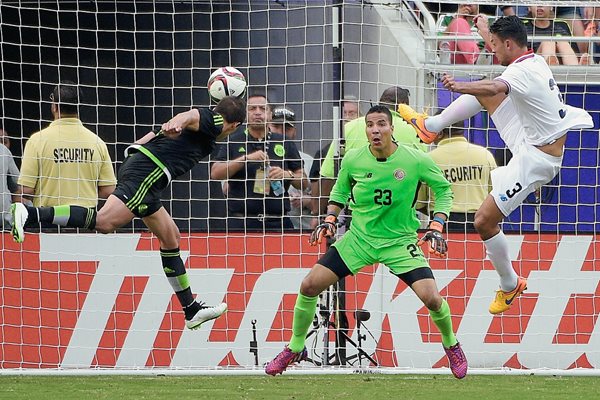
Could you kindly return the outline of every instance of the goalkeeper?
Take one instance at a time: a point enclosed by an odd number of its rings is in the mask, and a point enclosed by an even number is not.
[[[364,266],[382,262],[412,289],[428,309],[432,320],[441,332],[443,346],[448,358],[452,372],[459,380],[467,374],[467,361],[453,330],[449,306],[439,293],[431,270],[419,245],[426,243],[430,252],[439,257],[446,257],[447,245],[442,235],[446,217],[450,210],[453,196],[450,184],[429,156],[416,148],[398,144],[393,139],[392,115],[387,107],[379,105],[372,107],[365,116],[366,130],[369,146],[347,152],[342,162],[339,175],[331,193],[325,221],[314,230],[310,239],[312,246],[321,243],[323,237],[335,236],[338,212],[349,202],[353,218],[350,230],[322,256],[303,280],[295,306],[291,341],[265,368],[266,373],[272,375],[283,373],[290,364],[304,360],[307,355],[305,339],[314,317],[319,293],[346,276],[358,273]],[[427,232],[419,241],[417,235],[419,224],[414,207],[415,198],[420,182],[424,182],[435,192],[435,213]]]

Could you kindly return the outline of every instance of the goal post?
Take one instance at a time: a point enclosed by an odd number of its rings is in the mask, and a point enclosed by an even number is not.
[[[106,142],[116,171],[123,164],[125,147],[174,115],[193,106],[211,106],[206,84],[210,73],[220,66],[234,66],[245,74],[249,91],[265,89],[270,103],[293,109],[298,132],[295,142],[308,168],[318,150],[342,137],[342,99],[357,98],[362,116],[388,86],[408,88],[412,107],[434,112],[454,99],[437,81],[441,73],[450,72],[467,80],[496,76],[503,68],[497,65],[451,65],[441,62],[436,18],[441,8],[456,6],[457,2],[319,0],[315,1],[158,1],[150,2],[47,2],[3,1],[0,6],[0,125],[11,139],[10,149],[19,167],[28,137],[52,122],[49,94],[58,82],[67,79],[78,83],[81,91],[79,119]],[[210,180],[210,159],[204,159],[189,173],[173,181],[164,192],[163,203],[182,232],[181,250],[193,290],[207,303],[228,302],[228,313],[194,331],[185,330],[183,315],[161,268],[158,240],[137,220],[112,235],[43,230],[29,233],[24,244],[15,244],[6,228],[0,236],[0,374],[228,374],[256,374],[290,341],[295,300],[302,280],[326,248],[308,245],[308,230],[256,233],[226,231],[227,201],[220,182]],[[509,312],[493,317],[487,310],[499,280],[476,233],[448,233],[449,258],[429,260],[441,293],[448,300],[457,336],[475,373],[600,374],[600,313],[599,169],[600,65],[552,67],[566,102],[586,109],[594,118],[595,128],[568,132],[563,165],[558,177],[508,217],[502,225],[509,239],[509,250],[516,272],[529,278],[528,289]],[[311,362],[302,362],[291,373],[450,373],[439,333],[419,299],[383,265],[373,265],[346,279],[345,296],[348,337],[377,363],[360,356],[355,346],[346,342],[346,360],[340,362],[334,328],[340,315],[333,296],[321,299],[307,341]],[[464,130],[468,140],[501,155],[506,148],[486,113],[479,113]],[[591,3],[560,1],[538,3],[582,7]],[[498,2],[478,1],[479,7],[491,6]],[[589,41],[593,53],[593,41],[579,36],[573,42]]]

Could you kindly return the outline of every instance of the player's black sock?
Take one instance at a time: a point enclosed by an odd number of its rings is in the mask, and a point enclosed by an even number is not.
[[[95,228],[97,211],[93,208],[89,208],[78,206],[63,205],[59,206],[34,208],[28,208],[29,213],[28,222],[30,218],[36,214],[39,216],[39,221],[35,222],[48,223],[65,227],[82,228],[93,230]]]
[[[40,223],[46,221],[51,222],[54,215],[54,207],[36,207],[25,205],[28,212],[27,218],[25,226],[36,225]]]
[[[195,301],[190,287],[184,264],[180,256],[180,248],[168,250],[160,249],[163,268],[163,270],[177,297],[184,311],[186,319],[191,319],[197,312],[200,308],[200,304]]]

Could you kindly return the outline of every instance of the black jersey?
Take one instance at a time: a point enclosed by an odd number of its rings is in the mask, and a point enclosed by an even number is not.
[[[200,120],[200,125],[198,131],[184,129],[178,137],[168,137],[160,134],[142,146],[166,166],[173,179],[189,171],[201,160],[213,152],[215,145],[216,138],[221,134],[223,120],[221,116],[206,108],[199,108]]]

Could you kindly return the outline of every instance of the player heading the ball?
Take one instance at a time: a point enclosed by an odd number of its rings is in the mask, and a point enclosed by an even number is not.
[[[226,96],[212,110],[207,108],[196,108],[178,114],[163,124],[157,132],[151,131],[126,150],[127,157],[118,171],[118,180],[115,191],[110,195],[101,210],[71,205],[62,205],[51,207],[32,207],[17,202],[11,205],[13,220],[12,234],[15,242],[23,242],[25,233],[24,228],[42,223],[74,228],[84,228],[103,233],[110,233],[127,224],[135,217],[139,217],[159,241],[163,270],[183,309],[187,328],[197,330],[204,322],[217,318],[227,310],[227,303],[209,306],[194,299],[179,248],[180,234],[177,226],[161,203],[161,193],[172,179],[190,171],[198,162],[212,152],[216,141],[230,135],[246,118],[246,104],[241,98]]]

